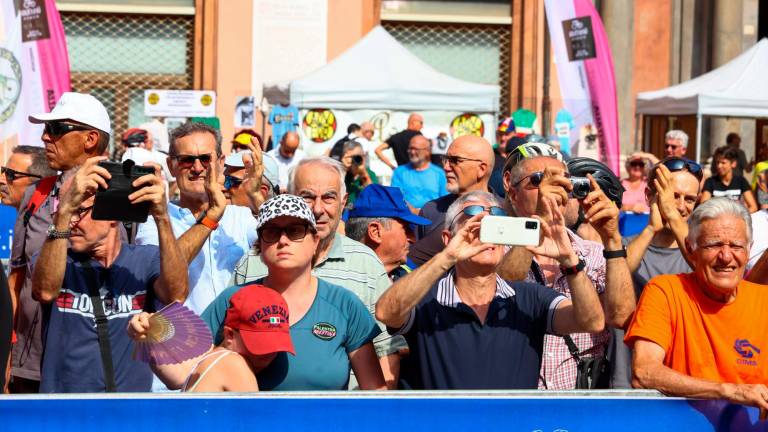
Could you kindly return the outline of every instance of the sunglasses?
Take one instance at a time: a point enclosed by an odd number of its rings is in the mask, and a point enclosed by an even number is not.
[[[306,224],[294,224],[283,227],[273,226],[264,226],[259,232],[259,238],[266,243],[270,244],[278,242],[284,232],[289,240],[294,241],[299,241],[303,239],[310,230],[310,226]]]
[[[192,155],[178,155],[173,157],[178,163],[180,168],[185,169],[191,168],[195,163],[195,161],[199,160],[201,164],[205,169],[209,168],[213,158],[212,154],[208,154]]]
[[[645,163],[641,161],[632,161],[634,162],[630,162],[629,166],[632,167],[639,167],[641,168],[645,166]]]
[[[462,214],[463,214],[469,217],[472,217],[481,213],[485,211],[494,216],[505,216],[507,215],[503,208],[496,206],[485,207],[481,205],[471,205],[466,207],[462,210]],[[454,217],[449,226],[453,226],[454,223],[460,214],[459,214]]]
[[[466,161],[484,162],[482,160],[476,159],[467,158],[453,155],[441,155],[441,161],[443,165],[448,164],[454,166]]]
[[[513,187],[516,187],[525,180],[528,179],[530,183],[534,188],[539,187],[544,177],[544,171],[539,171],[530,174],[520,179],[520,180],[513,184]],[[570,173],[562,173],[566,178],[570,178]]]
[[[77,225],[93,208],[93,205],[86,207],[81,207],[77,209],[72,217],[71,222],[71,226]]]
[[[74,131],[93,130],[93,128],[85,126],[72,124],[59,121],[53,121],[49,122],[44,122],[44,133],[52,137],[60,137],[70,132]]]
[[[674,172],[679,171],[686,170],[695,176],[699,181],[702,179],[703,175],[702,169],[700,165],[693,161],[688,159],[680,158],[669,158],[662,161],[661,163],[668,168],[670,172]]]
[[[224,188],[227,190],[231,189],[231,188],[240,186],[244,180],[240,178],[228,175],[225,175]]]
[[[0,167],[0,175],[4,175],[9,183],[13,182],[17,179],[27,177],[38,178],[38,179],[42,178],[41,176],[29,173],[17,171],[6,167]]]

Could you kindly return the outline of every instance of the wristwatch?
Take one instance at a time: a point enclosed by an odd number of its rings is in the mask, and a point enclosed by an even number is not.
[[[47,229],[46,234],[48,239],[67,239],[71,237],[71,230],[59,231],[57,230],[55,225],[51,224]]]
[[[622,247],[622,249],[616,250],[603,250],[603,255],[606,260],[610,259],[619,258],[626,258],[627,254],[626,247]]]
[[[213,219],[206,217],[208,216],[204,213],[197,221],[198,224],[202,224],[208,228],[212,231],[216,230],[218,227],[218,222],[213,220]]]
[[[578,262],[575,266],[569,267],[560,266],[560,271],[565,275],[573,275],[577,274],[582,271],[586,266],[586,262],[582,259],[580,257]]]

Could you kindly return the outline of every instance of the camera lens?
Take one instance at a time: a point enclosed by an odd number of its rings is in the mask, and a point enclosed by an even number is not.
[[[525,228],[530,230],[534,230],[537,229],[538,223],[535,221],[526,221],[525,224]]]
[[[352,162],[357,165],[359,165],[363,163],[363,157],[359,155],[356,155],[352,156]]]

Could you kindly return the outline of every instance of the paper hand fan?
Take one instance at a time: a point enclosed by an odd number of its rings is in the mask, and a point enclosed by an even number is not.
[[[149,318],[150,326],[146,339],[135,342],[135,348],[133,354],[133,359],[156,365],[176,364],[199,356],[207,352],[211,348],[212,336],[208,327],[202,319],[192,311],[178,302],[174,302],[168,305]]]

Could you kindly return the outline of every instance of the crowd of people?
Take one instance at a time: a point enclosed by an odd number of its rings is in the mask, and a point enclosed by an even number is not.
[[[224,155],[220,131],[201,123],[188,122],[170,131],[167,152],[151,148],[151,132],[137,127],[120,135],[125,158],[153,169],[133,181],[130,203],[149,207],[149,219],[139,224],[94,218],[94,193],[107,187],[112,175],[103,166],[112,130],[106,108],[90,94],[66,93],[50,113],[29,116],[29,121],[43,124],[42,146],[18,146],[0,175],[2,203],[18,208],[8,280],[9,312],[0,312],[14,330],[6,388],[13,393],[183,391],[481,389],[536,389],[647,388],[678,396],[722,399],[768,409],[768,370],[760,352],[768,347],[768,293],[762,284],[768,281],[768,240],[761,227],[768,226],[763,171],[758,173],[754,188],[740,175],[761,165],[747,162],[734,139],[714,153],[713,175],[705,179],[701,165],[684,157],[688,138],[682,131],[669,131],[663,160],[642,152],[626,159],[628,177],[622,181],[604,164],[588,158],[566,158],[557,148],[536,137],[516,135],[510,118],[501,121],[495,145],[473,134],[456,138],[439,158],[431,154],[431,140],[420,133],[424,118],[412,113],[405,130],[374,146],[372,124],[357,125],[324,156],[306,156],[297,133],[287,131],[269,152],[255,131],[239,131],[232,141],[232,153]],[[132,358],[133,347],[153,335],[153,313],[173,302],[180,302],[205,321],[215,340],[203,355],[175,364],[147,364]],[[537,245],[511,246],[480,242],[481,221],[489,215],[535,218],[542,234]],[[623,238],[618,225],[621,210],[648,214],[649,223],[639,234]],[[367,163],[371,151],[394,170],[391,185],[382,185]],[[11,333],[5,332],[0,348],[11,345]]]

